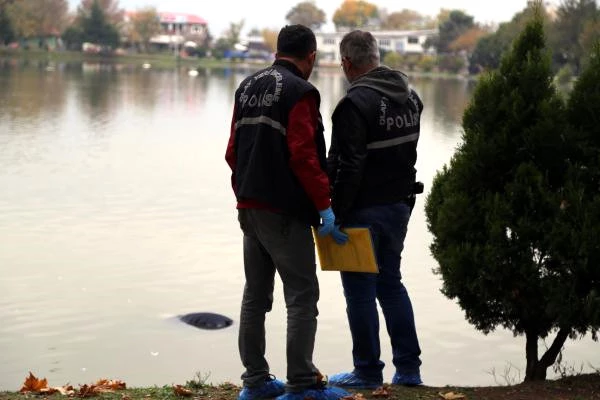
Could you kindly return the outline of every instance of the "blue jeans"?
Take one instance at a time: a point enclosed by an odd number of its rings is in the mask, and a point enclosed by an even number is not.
[[[402,202],[389,205],[374,206],[353,210],[347,219],[345,225],[357,225],[370,226],[379,270],[379,274],[348,272],[342,272],[341,276],[347,307],[347,314],[353,342],[353,353],[354,373],[364,378],[381,380],[384,364],[380,359],[379,321],[376,298],[382,309],[393,352],[393,363],[399,373],[418,373],[421,362],[419,356],[421,352],[417,337],[412,306],[408,293],[401,280],[400,262],[411,211],[409,204]]]

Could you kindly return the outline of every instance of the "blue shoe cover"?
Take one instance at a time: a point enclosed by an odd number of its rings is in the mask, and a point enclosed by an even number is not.
[[[285,384],[281,381],[276,379],[272,376],[268,376],[262,385],[255,387],[244,387],[241,391],[238,396],[238,400],[255,400],[273,398],[281,395],[285,393]]]
[[[403,374],[396,372],[393,377],[392,384],[396,385],[411,386],[417,386],[423,384],[419,373],[409,373]]]
[[[277,400],[303,400],[307,399],[316,400],[338,400],[351,394],[342,389],[334,387],[325,387],[318,389],[307,389],[303,391],[299,392],[289,392],[277,397]]]
[[[366,379],[358,376],[354,373],[339,373],[333,375],[329,377],[329,384],[336,386],[346,387],[353,388],[362,388],[369,389],[376,388],[382,386],[383,382],[382,380],[370,379]]]

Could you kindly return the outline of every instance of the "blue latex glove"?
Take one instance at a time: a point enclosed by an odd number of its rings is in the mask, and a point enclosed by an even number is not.
[[[335,224],[335,216],[331,207],[327,208],[327,209],[319,211],[320,216],[322,221],[320,226],[318,228],[318,234],[321,236],[331,235],[336,243],[340,244],[344,244],[348,241],[348,237],[345,233],[340,230],[340,226]]]
[[[349,239],[347,234],[342,231],[341,232],[340,225],[334,225],[334,229],[331,233],[332,236],[334,240],[337,244],[341,245],[345,244],[348,240]]]

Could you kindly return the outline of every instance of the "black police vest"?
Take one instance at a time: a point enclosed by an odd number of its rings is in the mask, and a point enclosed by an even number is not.
[[[389,204],[404,200],[412,194],[416,175],[415,165],[417,156],[417,146],[420,130],[420,115],[424,106],[415,91],[410,90],[407,101],[403,104],[393,101],[374,89],[366,87],[358,87],[349,91],[346,97],[358,108],[368,125],[367,150],[367,156],[363,178],[354,205],[361,206],[380,204]]]
[[[297,217],[315,226],[320,222],[318,212],[289,166],[290,154],[286,138],[289,113],[297,102],[308,92],[315,92],[319,108],[320,98],[317,88],[299,76],[299,72],[294,65],[285,61],[276,61],[272,66],[262,70],[244,80],[235,93],[236,108],[235,121],[235,152],[236,156],[235,179],[236,196],[238,201],[251,200],[259,201],[283,212]],[[325,170],[326,154],[322,122],[319,114],[319,122],[316,128],[315,141],[321,167]]]

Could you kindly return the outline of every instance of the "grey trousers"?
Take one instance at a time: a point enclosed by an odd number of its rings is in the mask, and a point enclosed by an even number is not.
[[[287,344],[286,348],[287,368],[287,379],[286,390],[291,392],[300,391],[317,384],[319,373],[312,360],[317,323],[319,290],[317,277],[314,244],[310,226],[292,217],[260,209],[240,209],[237,216],[244,235],[243,242],[245,276],[246,280],[241,308],[238,344],[241,360],[246,370],[241,377],[245,386],[252,387],[260,385],[269,374],[269,366],[265,356],[265,314],[272,309],[275,271],[279,273],[282,281],[287,313]]]

